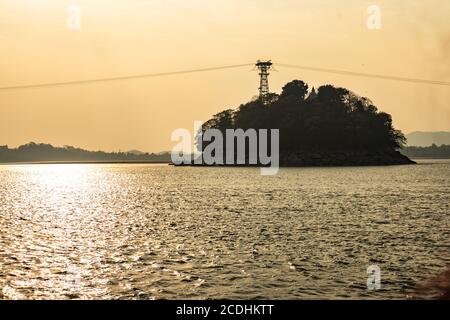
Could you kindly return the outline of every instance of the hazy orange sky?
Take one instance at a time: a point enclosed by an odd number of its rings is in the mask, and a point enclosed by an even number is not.
[[[426,79],[450,81],[450,0],[345,1],[319,0],[74,0],[0,0],[0,87],[27,84],[88,79],[147,73],[153,73],[254,62],[258,59],[271,59],[277,62]],[[226,108],[233,108],[257,95],[258,76],[249,66],[244,68],[175,76],[62,87],[7,91],[0,91],[0,144],[15,146],[32,141],[63,145],[73,145],[89,149],[158,151],[171,149],[174,143],[170,141],[171,132],[177,128],[192,128],[194,120],[207,120],[214,114]],[[450,130],[450,87],[353,77],[278,67],[269,78],[271,90],[279,93],[282,84],[293,79],[301,79],[315,86],[329,83],[350,89],[373,100],[379,109],[392,114],[395,126],[405,132]],[[373,4],[381,7],[382,27],[379,31],[366,28],[367,7]],[[69,30],[66,25],[69,4],[78,4],[81,9],[81,30]]]

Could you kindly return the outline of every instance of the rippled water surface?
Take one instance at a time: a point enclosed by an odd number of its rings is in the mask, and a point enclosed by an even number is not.
[[[354,168],[299,168],[281,169],[277,176],[260,176],[257,168],[179,168],[163,165],[34,165],[0,166],[0,299],[32,299],[36,298],[137,299],[274,298],[405,298],[415,285],[441,271],[450,260],[448,241],[450,237],[450,161],[423,161],[420,165],[406,166]],[[381,268],[381,290],[367,291],[367,267],[374,264]]]

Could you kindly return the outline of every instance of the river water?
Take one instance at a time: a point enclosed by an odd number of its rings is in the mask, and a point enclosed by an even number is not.
[[[258,168],[204,168],[174,167],[166,165],[106,164],[0,165],[0,299],[196,299],[219,298],[242,299],[270,299],[361,298],[366,299],[406,298],[415,286],[438,273],[450,262],[449,246],[450,232],[450,161],[427,160],[411,166],[320,168],[285,168],[274,176],[260,176]],[[381,269],[380,290],[367,290],[367,267],[375,265]]]

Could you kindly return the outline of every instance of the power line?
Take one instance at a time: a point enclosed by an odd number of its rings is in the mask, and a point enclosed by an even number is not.
[[[305,66],[288,64],[276,63],[277,66],[292,68],[307,70],[344,75],[356,76],[360,77],[373,78],[398,81],[414,83],[421,83],[437,85],[450,86],[450,82],[434,80],[429,80],[403,77],[382,75],[378,74],[373,74],[357,72],[343,70],[322,68],[318,67]]]
[[[136,79],[166,76],[194,73],[236,68],[247,66],[254,65],[254,63],[247,63],[245,64],[228,65],[224,66],[214,67],[195,69],[178,71],[166,72],[162,73],[144,74],[135,75],[104,78],[91,79],[87,80],[79,80],[63,82],[57,82],[36,84],[24,85],[11,86],[5,87],[0,87],[0,91],[17,90],[37,88],[53,87],[62,86],[75,85],[96,83],[101,82],[107,82]]]
[[[187,70],[176,71],[159,73],[145,74],[92,79],[86,80],[80,80],[61,82],[56,82],[36,84],[23,85],[0,87],[0,91],[20,90],[27,89],[52,87],[87,84],[104,82],[108,82],[137,79],[186,74],[236,68],[254,65],[254,63],[246,63],[244,64],[239,64],[222,66]],[[323,68],[317,67],[280,63],[276,63],[277,66],[291,68],[344,75],[390,80],[414,83],[420,83],[436,85],[450,86],[450,82],[442,81],[411,78],[364,73],[344,70]]]

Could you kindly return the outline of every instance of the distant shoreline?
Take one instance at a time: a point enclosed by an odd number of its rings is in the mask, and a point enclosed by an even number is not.
[[[0,166],[9,165],[31,165],[60,164],[165,164],[169,166],[170,162],[165,162],[143,161],[27,161],[29,162],[23,161],[25,162],[0,162]]]
[[[69,146],[57,147],[47,144],[30,142],[30,143],[12,149],[7,146],[0,146],[0,163],[15,164],[29,164],[77,163],[169,163],[171,160],[170,153],[166,152],[160,153],[144,153],[139,151],[119,152],[90,151]]]
[[[25,165],[39,165],[62,164],[144,164],[167,165],[179,167],[214,167],[218,168],[223,167],[259,167],[261,166],[245,165],[192,165],[186,164],[180,165],[176,165],[171,162],[167,162],[133,161],[34,161],[30,162],[0,162],[0,166]],[[450,158],[422,157],[415,157],[410,160],[450,160]],[[308,167],[314,168],[325,167],[345,167],[341,165],[342,166],[298,166],[303,168]],[[396,166],[394,165],[372,165],[377,167],[382,166]],[[370,165],[363,165],[360,167],[367,167]],[[288,168],[294,168],[292,167],[285,167]]]

